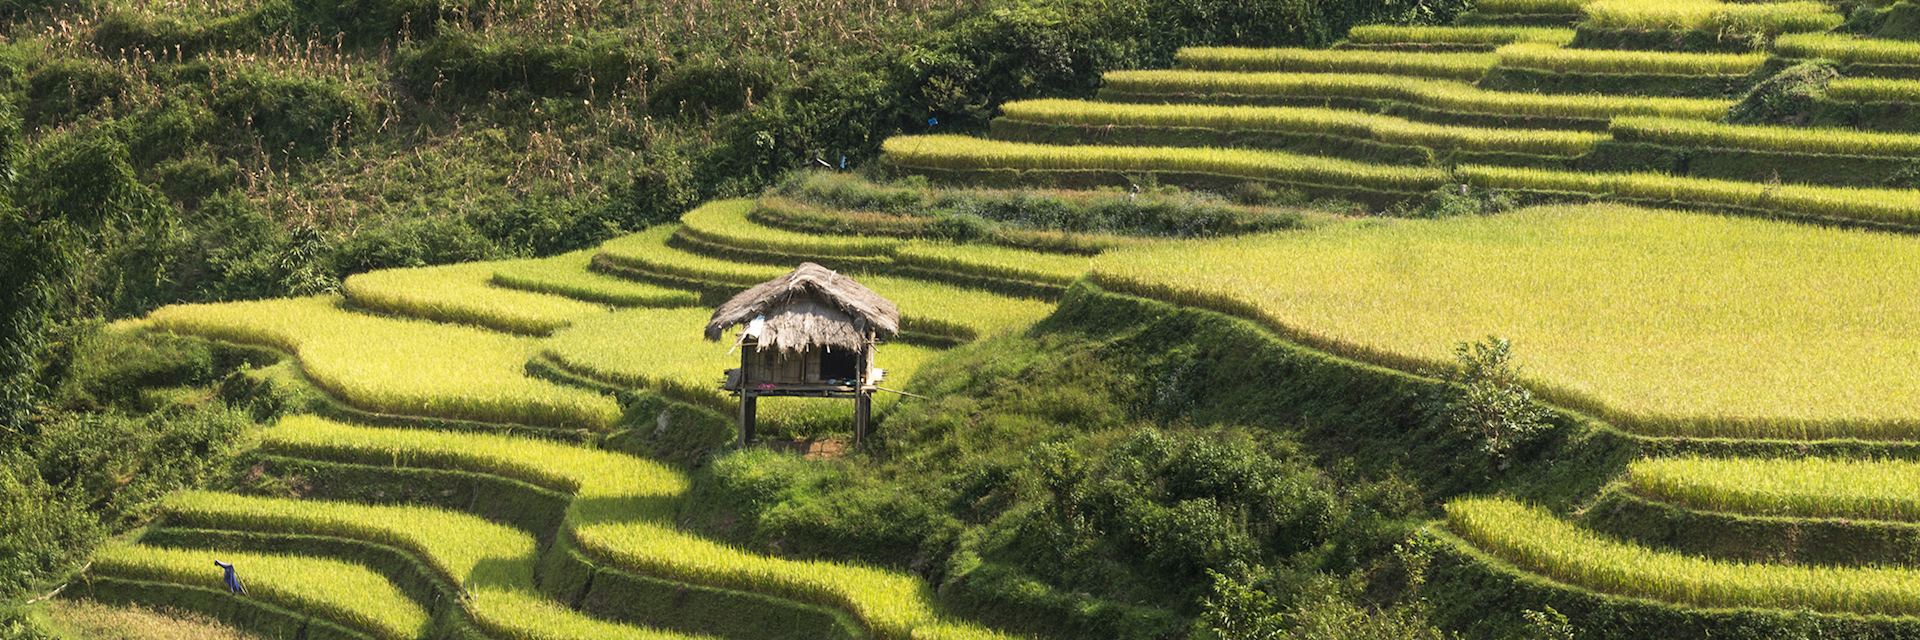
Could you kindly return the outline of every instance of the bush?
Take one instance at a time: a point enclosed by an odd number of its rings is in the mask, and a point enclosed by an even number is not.
[[[269,153],[290,152],[299,156],[311,155],[340,145],[359,127],[370,124],[371,106],[352,87],[331,77],[275,73],[252,67],[235,67],[222,81],[212,99],[213,109],[236,127],[259,137]]]
[[[129,89],[130,80],[112,64],[103,60],[80,58],[57,58],[31,71],[28,77],[25,116],[30,126],[39,127],[77,121],[100,106],[122,98]]]
[[[1814,61],[1801,63],[1786,68],[1754,86],[1729,112],[1725,120],[1730,123],[1747,124],[1804,125],[1811,120],[1814,110],[1828,83],[1840,76],[1837,68],[1829,62]]]
[[[388,268],[423,266],[482,260],[493,256],[498,249],[475,229],[456,219],[441,217],[393,220],[350,236],[340,244],[333,259],[339,274],[350,274]]]
[[[1462,387],[1462,393],[1448,404],[1447,413],[1454,428],[1477,441],[1482,451],[1504,465],[1507,456],[1515,446],[1523,444],[1551,426],[1546,420],[1547,411],[1535,402],[1531,391],[1520,383],[1518,366],[1512,362],[1512,342],[1497,336],[1490,336],[1482,342],[1458,344],[1454,351],[1457,368],[1448,378]]]

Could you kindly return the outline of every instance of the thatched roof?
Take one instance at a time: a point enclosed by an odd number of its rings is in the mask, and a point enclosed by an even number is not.
[[[779,278],[755,286],[735,296],[717,309],[705,329],[706,339],[719,340],[727,329],[765,317],[764,325],[756,342],[759,349],[802,350],[817,346],[858,350],[862,347],[870,330],[882,339],[898,333],[900,313],[894,304],[852,279],[810,262]]]

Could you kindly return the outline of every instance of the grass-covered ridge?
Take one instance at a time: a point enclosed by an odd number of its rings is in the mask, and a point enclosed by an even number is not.
[[[1608,206],[1544,207],[1491,217],[1381,222],[1307,232],[1116,251],[1096,259],[1093,279],[1122,290],[1255,315],[1293,336],[1344,354],[1418,368],[1446,361],[1454,344],[1496,333],[1513,339],[1526,377],[1564,402],[1592,409],[1648,434],[1807,439],[1837,437],[1904,439],[1920,434],[1920,422],[1903,399],[1917,391],[1906,378],[1881,374],[1916,367],[1898,310],[1919,308],[1898,273],[1920,266],[1895,258],[1920,248],[1914,238],[1745,219]]]

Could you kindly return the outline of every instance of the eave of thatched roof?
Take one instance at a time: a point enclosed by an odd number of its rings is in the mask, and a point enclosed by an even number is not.
[[[851,349],[861,349],[869,331],[882,339],[898,333],[899,312],[893,303],[852,279],[810,262],[779,278],[755,286],[737,295],[717,308],[705,329],[705,338],[718,341],[727,329],[764,316],[766,325],[757,341],[758,348],[800,350],[815,346]]]

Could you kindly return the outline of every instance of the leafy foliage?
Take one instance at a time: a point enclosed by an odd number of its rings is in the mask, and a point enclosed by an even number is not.
[[[1461,395],[1450,402],[1447,411],[1455,428],[1478,441],[1483,452],[1495,459],[1504,459],[1511,450],[1551,426],[1546,421],[1546,410],[1536,403],[1531,391],[1521,384],[1518,366],[1513,362],[1512,343],[1505,338],[1490,336],[1483,341],[1456,345],[1454,352],[1457,367],[1449,377],[1462,388]]]

